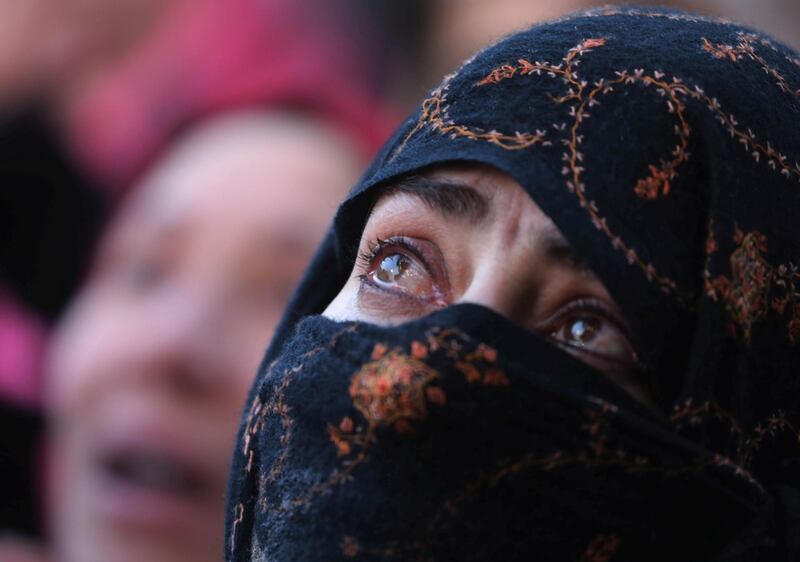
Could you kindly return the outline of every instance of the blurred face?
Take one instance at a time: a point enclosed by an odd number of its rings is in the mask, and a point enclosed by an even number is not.
[[[355,178],[359,165],[343,141],[321,127],[288,119],[249,115],[221,120],[192,135],[147,178],[116,221],[102,245],[93,274],[57,331],[50,359],[49,399],[53,417],[50,454],[51,525],[57,557],[67,561],[218,560],[222,556],[225,488],[230,457],[241,408],[260,359],[292,289],[328,225],[336,205]]]
[[[554,224],[512,178],[492,169],[479,166],[453,169],[447,168],[405,181],[389,188],[372,210],[360,242],[359,257],[348,282],[323,314],[338,320],[364,320],[386,326],[417,318],[454,303],[471,302],[491,308],[518,324],[546,338],[604,374],[643,402],[649,401],[645,383],[639,377],[636,359],[621,312],[601,282],[581,261]]]
[[[174,0],[4,0],[0,6],[0,101],[6,102],[26,93],[32,88],[62,88],[71,83],[89,78],[92,73],[121,56],[147,32]]]

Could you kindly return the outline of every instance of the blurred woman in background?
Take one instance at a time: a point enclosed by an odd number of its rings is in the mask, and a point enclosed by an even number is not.
[[[50,423],[48,466],[50,527],[55,558],[68,561],[215,560],[220,557],[226,477],[239,413],[261,355],[293,287],[328,224],[337,201],[355,179],[364,158],[350,136],[310,116],[252,111],[215,118],[189,132],[142,181],[105,236],[89,279],[56,332],[47,376]]]
[[[379,68],[371,63],[374,43],[369,33],[361,33],[360,17],[349,1],[219,0],[34,0],[3,5],[0,26],[0,179],[6,187],[0,191],[0,357],[0,394],[35,409],[39,396],[42,341],[83,279],[92,249],[104,223],[130,189],[174,141],[196,122],[229,109],[262,104],[315,110],[364,141],[367,151],[381,141],[384,127],[376,127],[368,109],[377,97]]]
[[[387,120],[341,31],[317,4],[244,1],[179,3],[134,56],[71,108],[74,145],[95,176],[128,194],[103,238],[87,280],[55,332],[48,365],[46,397],[50,426],[47,444],[48,528],[54,558],[67,561],[218,560],[222,549],[225,484],[238,415],[262,353],[294,285],[329,222],[336,204],[387,132]]]

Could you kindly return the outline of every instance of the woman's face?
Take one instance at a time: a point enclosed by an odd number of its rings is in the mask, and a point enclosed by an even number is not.
[[[49,463],[50,519],[57,559],[71,561],[218,560],[222,553],[225,488],[232,447],[242,406],[260,358],[290,294],[329,223],[335,206],[357,175],[359,164],[344,140],[317,125],[247,116],[210,126],[187,141],[150,176],[111,227],[88,283],[57,331],[49,369],[49,399],[53,414]]]
[[[445,168],[403,181],[388,189],[373,208],[361,238],[358,258],[348,282],[323,314],[337,320],[361,320],[386,325],[412,320],[454,303],[468,302],[485,305],[531,331],[548,338],[568,352],[601,371],[641,401],[649,401],[645,383],[637,377],[636,357],[626,332],[625,320],[603,284],[582,262],[553,223],[512,178],[490,168],[474,166],[467,168]]]

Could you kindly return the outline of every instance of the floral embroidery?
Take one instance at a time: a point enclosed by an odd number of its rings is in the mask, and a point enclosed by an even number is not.
[[[591,117],[590,109],[601,104],[599,99],[612,93],[617,88],[635,85],[654,89],[664,100],[667,111],[675,116],[674,133],[677,141],[669,158],[662,158],[659,163],[649,165],[649,175],[637,181],[632,190],[635,195],[644,199],[654,199],[669,195],[672,181],[678,174],[680,166],[691,157],[687,149],[692,130],[685,115],[685,99],[694,100],[706,107],[720,124],[757,162],[762,162],[788,179],[800,180],[800,163],[793,161],[767,141],[760,141],[752,129],[741,127],[736,117],[724,111],[719,101],[699,87],[686,84],[677,76],[668,77],[663,71],[638,68],[616,71],[613,77],[602,78],[590,84],[579,76],[576,69],[585,54],[606,45],[608,38],[596,37],[586,39],[568,51],[559,64],[521,58],[515,64],[505,63],[494,69],[476,83],[475,87],[494,87],[505,81],[533,75],[560,80],[566,85],[566,92],[560,96],[549,96],[553,103],[567,105],[571,124],[566,122],[551,124],[556,135],[567,135],[559,140],[566,148],[562,158],[566,186],[589,215],[594,225],[607,236],[614,248],[625,254],[627,261],[641,270],[649,281],[657,283],[665,292],[672,294],[684,305],[693,302],[693,295],[679,287],[673,279],[657,271],[654,265],[643,258],[610,227],[595,201],[588,196],[584,179],[581,126]],[[449,115],[448,90],[456,74],[446,77],[442,84],[423,102],[419,120],[397,149],[395,156],[417,132],[426,127],[451,137],[490,142],[506,150],[520,150],[536,146],[552,146],[556,138],[548,139],[544,128],[532,133],[486,131],[455,122]],[[735,60],[744,53],[760,63],[783,89],[788,89],[785,79],[758,55],[753,45],[758,36],[741,33],[739,47],[714,45],[702,37],[702,47],[717,58]],[[653,14],[648,15],[678,19],[687,19],[683,14]],[[649,13],[617,11],[612,13],[645,16]],[[689,17],[689,21],[705,21],[701,18]],[[761,42],[777,51],[767,40]]]
[[[394,425],[396,430],[407,431],[411,422],[425,419],[427,415],[426,387],[433,381],[439,377],[438,373],[426,364],[405,354],[399,350],[392,350],[377,360],[363,366],[352,378],[349,390],[350,396],[356,409],[363,415],[371,427]],[[442,390],[437,388],[439,392],[437,401],[443,400]]]
[[[458,515],[460,507],[476,497],[479,493],[521,473],[537,470],[549,471],[561,466],[570,465],[599,466],[623,466],[630,470],[640,470],[647,466],[647,460],[614,447],[598,447],[596,443],[609,441],[606,431],[607,417],[618,412],[617,406],[596,397],[591,397],[585,412],[587,423],[582,427],[589,439],[586,448],[570,454],[560,450],[544,456],[539,456],[529,453],[518,459],[501,461],[497,466],[481,474],[465,486],[458,495],[446,499],[436,513],[427,521],[424,533],[420,539],[367,547],[351,535],[345,536],[339,545],[344,556],[356,558],[362,554],[375,555],[387,560],[429,559],[427,555],[430,545],[434,544],[441,528],[447,526],[452,518]],[[614,544],[613,534],[601,543],[597,538],[593,551],[595,558],[582,558],[588,562],[608,561],[618,546]],[[454,330],[442,330],[429,336],[429,341],[438,341],[443,336],[443,345],[438,349],[446,349],[449,354],[454,348],[450,345],[465,336]],[[484,357],[492,358],[494,354],[493,348],[485,346],[479,351],[473,351]],[[597,558],[606,552],[607,558]]]
[[[449,329],[445,330],[433,329],[427,335],[427,347],[432,351],[444,350],[447,356],[454,359],[454,366],[465,378],[470,384],[480,384],[490,386],[504,386],[511,383],[503,372],[493,366],[497,358],[497,351],[493,348],[480,342],[473,351],[465,352],[464,348],[466,336],[455,330]]]
[[[407,554],[410,552],[420,553],[425,548],[420,545],[403,541],[402,546],[393,543],[381,548],[368,548],[363,545],[355,538],[351,536],[345,536],[340,543],[339,546],[342,553],[346,558],[356,558],[362,555],[368,555],[376,559],[385,560],[408,560]]]
[[[789,317],[787,332],[789,341],[794,345],[800,338],[800,273],[797,266],[791,263],[774,266],[767,261],[767,237],[756,231],[746,232],[736,229],[734,236],[736,247],[730,257],[730,277],[723,275],[712,277],[707,268],[705,272],[705,281],[706,293],[714,300],[724,302],[727,310],[745,342],[750,342],[754,325],[765,317],[770,310],[780,315],[788,313]],[[706,246],[716,250],[716,243],[710,233],[711,243]]]
[[[353,558],[359,554],[360,546],[356,540],[353,537],[347,536],[343,538],[340,544],[340,548],[344,556],[349,558]]]
[[[260,415],[263,404],[258,396],[254,400],[248,413],[244,434],[242,453],[248,461],[245,467],[245,472],[249,473],[252,469],[253,456],[254,452],[251,446],[251,441],[261,428]],[[255,423],[254,420],[260,420]]]
[[[533,133],[527,132],[502,133],[496,130],[486,131],[484,129],[456,124],[448,115],[446,102],[447,98],[447,87],[449,83],[445,82],[442,86],[433,92],[432,96],[423,101],[421,110],[422,114],[418,123],[394,152],[393,158],[400,153],[405,145],[424,125],[428,125],[437,131],[452,138],[464,138],[477,141],[482,140],[496,145],[508,150],[522,150],[536,145],[551,146],[552,142],[545,138],[547,134],[545,130],[537,130]]]
[[[266,416],[273,415],[279,418],[283,430],[279,441],[280,445],[280,454],[265,477],[260,478],[259,489],[259,505],[263,512],[268,509],[266,489],[271,486],[282,472],[289,454],[289,445],[293,431],[294,421],[290,415],[290,411],[285,398],[286,392],[299,368],[296,368],[285,373],[275,391],[274,397],[262,410],[257,422],[250,431],[255,435],[264,425]]]
[[[763,491],[763,487],[749,470],[758,451],[765,447],[767,440],[773,440],[782,435],[787,437],[796,447],[800,447],[800,432],[790,421],[786,413],[781,410],[774,411],[748,431],[743,428],[732,414],[722,409],[715,402],[705,401],[696,403],[692,397],[675,406],[669,420],[679,433],[694,427],[707,428],[712,424],[720,426],[728,431],[733,445],[730,457],[720,454],[714,455],[713,464],[731,470],[735,476],[749,483],[757,490]]]
[[[243,444],[241,452],[247,460],[244,470],[245,474],[249,474],[253,467],[254,455],[254,439],[263,429],[267,416],[278,416],[283,430],[280,439],[280,454],[265,477],[259,477],[258,504],[263,513],[269,508],[265,491],[277,478],[282,473],[289,454],[289,446],[292,435],[293,420],[286,402],[286,392],[292,381],[294,375],[302,370],[302,364],[283,371],[280,383],[269,400],[265,403],[260,395],[256,395],[249,407],[244,429]],[[340,337],[358,330],[358,324],[353,324],[333,336],[328,344],[310,350],[301,357],[303,361],[336,346]],[[230,537],[231,553],[235,550],[239,527],[244,520],[246,507],[240,502],[234,508],[234,514]],[[277,362],[273,362],[268,368],[264,380],[271,380]]]
[[[756,50],[754,43],[758,43],[778,53],[780,51],[770,42],[751,33],[739,32],[737,46],[719,43],[715,44],[702,37],[703,49],[716,58],[737,63],[745,56],[759,64],[766,74],[772,77],[781,91],[789,94],[800,100],[800,89],[794,89],[789,86],[783,74],[769,64]],[[799,66],[800,61],[785,55],[785,59]]]
[[[621,542],[619,536],[615,534],[598,534],[592,541],[587,548],[582,558],[582,562],[609,562],[617,551]]]
[[[239,503],[234,508],[234,517],[231,529],[230,540],[230,551],[232,555],[235,551],[236,545],[236,534],[238,526],[242,523],[244,516],[244,508],[243,504]]]
[[[777,412],[746,436],[733,417],[707,403],[697,406],[690,400],[675,409],[670,419],[677,430],[686,423],[699,424],[709,415],[730,423],[731,433],[742,436],[736,459],[717,453],[692,464],[671,465],[658,463],[640,452],[620,447],[614,438],[613,419],[620,411],[616,405],[596,396],[588,396],[583,415],[585,422],[580,426],[587,440],[573,451],[558,450],[542,455],[527,453],[516,459],[505,459],[464,485],[459,493],[446,499],[426,523],[424,532],[415,540],[394,541],[380,545],[366,545],[351,535],[344,536],[339,546],[344,556],[355,559],[363,555],[376,556],[389,561],[425,557],[440,531],[452,518],[457,517],[463,505],[473,500],[481,493],[510,478],[532,471],[550,471],[567,466],[584,466],[588,468],[620,468],[629,473],[638,472],[670,474],[716,467],[751,485],[756,492],[763,493],[763,488],[747,468],[753,454],[767,438],[781,432],[791,433],[800,441],[800,435],[781,412]],[[376,344],[373,350],[374,361],[364,366],[354,377],[351,386],[351,396],[366,419],[374,419],[373,424],[388,425],[398,417],[396,412],[403,411],[409,418],[420,419],[424,417],[425,406],[420,403],[422,394],[419,389],[412,392],[414,406],[398,408],[393,400],[386,411],[381,402],[391,394],[380,380],[388,374],[388,381],[398,381],[401,389],[416,380],[419,385],[436,380],[436,376],[419,367],[414,359],[397,349],[390,351],[384,344]],[[470,338],[456,329],[434,329],[426,334],[425,342],[413,342],[411,348],[417,355],[441,353],[452,359],[470,384],[493,384],[487,378],[497,357],[496,349],[481,343],[476,345]],[[340,453],[351,454],[360,448],[353,461],[344,468],[350,474],[355,465],[366,460],[366,451],[374,437],[370,429],[356,428],[350,417],[344,417],[337,427],[328,427],[336,437],[333,441]],[[581,559],[585,562],[611,562],[621,544],[619,536],[613,533],[597,535],[586,548]],[[460,369],[457,363],[469,360],[475,369]],[[342,450],[340,440],[348,445]]]
[[[770,267],[762,255],[766,252],[766,237],[756,232],[745,234],[737,231],[737,242],[739,246],[732,254],[730,260],[732,278],[721,276],[710,282],[710,296],[727,300],[727,307],[734,321],[742,329],[744,341],[750,341],[753,324],[759,320],[767,313],[767,298],[770,290],[771,280]]]
[[[328,434],[340,457],[350,455],[356,447],[366,450],[377,429],[390,426],[399,433],[413,432],[413,423],[426,420],[428,405],[445,406],[447,399],[444,389],[432,384],[441,377],[438,372],[422,361],[434,353],[441,353],[452,360],[455,369],[462,374],[467,382],[493,386],[502,386],[511,384],[506,375],[492,365],[497,359],[496,349],[481,343],[474,344],[472,340],[458,330],[433,328],[427,333],[425,342],[412,341],[409,355],[399,349],[388,350],[387,346],[381,343],[375,344],[371,356],[373,361],[366,364],[354,374],[349,387],[349,394],[354,406],[368,423],[366,429],[358,428],[350,417],[343,418],[337,426],[329,425]]]
[[[447,403],[447,397],[443,389],[432,384],[441,377],[439,373],[421,360],[437,352],[451,359],[468,382],[489,386],[503,386],[511,384],[506,375],[493,365],[497,358],[497,350],[486,345],[476,342],[458,330],[433,328],[427,333],[424,341],[412,341],[408,354],[400,349],[390,349],[383,343],[375,343],[371,355],[372,361],[362,366],[352,377],[348,391],[354,407],[364,419],[366,425],[346,416],[335,425],[330,423],[325,430],[340,459],[340,468],[334,470],[327,479],[310,487],[306,494],[289,502],[284,506],[271,506],[275,510],[281,511],[305,506],[320,494],[351,479],[354,471],[366,461],[377,430],[389,427],[400,434],[414,432],[414,424],[426,420],[429,406],[441,407]],[[260,416],[278,416],[284,431],[280,439],[281,452],[261,483],[260,502],[262,510],[267,511],[265,491],[281,473],[289,451],[293,422],[284,401],[285,392],[292,380],[292,375],[303,369],[301,365],[287,370],[274,394],[269,407],[252,406],[251,410],[260,412]],[[308,357],[335,345],[335,337],[328,347],[315,349],[303,357]],[[459,369],[457,365],[472,364],[474,370]],[[342,333],[355,330],[355,325]]]
[[[719,468],[752,485],[756,491],[763,492],[763,488],[747,470],[729,458],[722,455],[713,455],[695,464],[664,465],[653,462],[649,457],[618,447],[613,438],[612,418],[620,412],[617,406],[599,397],[589,396],[583,414],[587,422],[581,426],[587,439],[584,445],[573,451],[557,450],[544,456],[528,453],[517,459],[500,461],[494,468],[482,473],[463,487],[460,493],[445,500],[439,509],[428,521],[423,535],[419,540],[388,544],[368,548],[352,536],[345,536],[340,545],[343,552],[349,552],[352,558],[363,554],[380,555],[383,559],[394,560],[423,559],[430,545],[435,542],[440,529],[447,526],[452,518],[457,517],[462,506],[484,491],[521,474],[534,471],[549,471],[566,466],[584,466],[588,468],[616,467],[629,472],[677,474],[692,470],[703,470],[709,467]],[[581,562],[610,562],[622,544],[618,534],[597,534],[582,555]],[[752,448],[757,448],[761,440],[771,433],[791,426],[779,415],[774,416],[773,424],[760,426],[757,437],[749,442]],[[676,412],[671,419],[677,425],[686,417],[703,415],[700,411],[691,413],[692,406],[690,400],[685,409]]]

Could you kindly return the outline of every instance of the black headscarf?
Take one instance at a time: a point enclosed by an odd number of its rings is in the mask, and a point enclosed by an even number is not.
[[[741,26],[676,12],[627,8],[590,11],[515,34],[478,54],[436,88],[397,133],[341,208],[266,356],[249,401],[234,458],[227,523],[227,558],[234,560],[583,560],[592,562],[654,560],[796,560],[800,554],[800,296],[800,134],[800,59],[790,50]],[[555,224],[602,281],[626,317],[661,413],[646,409],[597,372],[546,341],[482,307],[463,303],[395,328],[336,322],[317,316],[340,290],[352,269],[355,249],[375,196],[399,177],[455,161],[485,164],[511,175]]]

